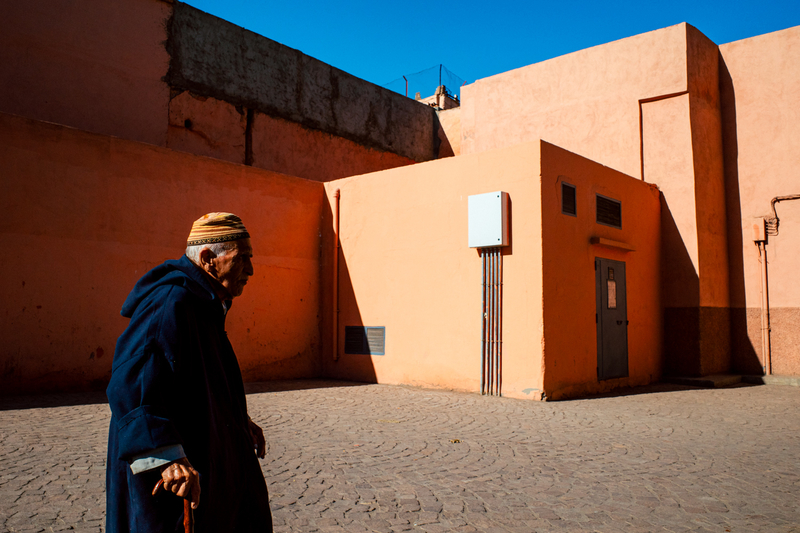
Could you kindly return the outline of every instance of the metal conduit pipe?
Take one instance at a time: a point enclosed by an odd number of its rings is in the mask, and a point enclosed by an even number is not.
[[[759,252],[759,261],[761,265],[761,321],[762,343],[762,352],[764,371],[766,375],[772,375],[771,352],[771,333],[768,277],[767,242],[768,236],[777,236],[779,232],[779,220],[776,209],[776,204],[780,202],[800,199],[800,194],[775,196],[770,203],[772,215],[764,218],[764,234],[761,240],[756,240]]]
[[[338,325],[339,305],[338,296],[339,274],[339,262],[340,242],[339,237],[340,193],[340,189],[337,189],[334,194],[335,201],[334,218],[334,237],[335,243],[334,254],[333,277],[333,303],[332,332],[333,360],[337,362],[339,357],[338,348]]]
[[[767,264],[766,245],[765,241],[757,241],[757,245],[759,250],[759,261],[761,265],[761,322],[763,369],[766,375],[772,375],[771,360],[771,344],[769,312],[768,282],[767,271]]]
[[[495,304],[494,308],[493,323],[494,334],[493,339],[493,367],[494,371],[493,378],[493,394],[498,395],[499,359],[499,325],[498,320],[499,312],[499,295],[498,291],[499,281],[499,248],[495,248],[494,255],[495,274],[493,282],[494,300]]]
[[[491,321],[490,325],[491,329],[491,335],[490,354],[491,352],[490,365],[491,370],[490,379],[490,394],[494,394],[495,382],[495,374],[496,370],[495,365],[496,331],[495,319],[496,313],[496,259],[494,249],[492,249],[491,254],[492,275],[491,280],[491,300],[492,304],[491,313]]]
[[[498,395],[502,396],[502,322],[503,314],[502,316],[503,286],[503,259],[502,250],[498,248],[499,260],[499,270],[500,274],[498,292],[499,307],[498,320],[499,343],[498,344]]]
[[[494,314],[494,293],[493,289],[494,275],[494,257],[493,250],[489,249],[489,289],[490,293],[489,304],[489,317],[487,321],[487,324],[489,336],[488,349],[489,355],[487,359],[488,379],[488,394],[492,394],[493,384],[493,358],[494,354],[493,350],[494,332],[493,326]]]
[[[489,249],[489,260],[490,270],[488,282],[489,284],[489,316],[487,324],[489,335],[489,339],[487,348],[489,353],[487,361],[488,375],[488,394],[492,395],[493,387],[493,377],[494,373],[493,364],[494,350],[493,352],[494,330],[493,326],[494,316],[494,288],[493,284],[494,276],[494,257],[493,250]]]
[[[485,391],[486,370],[485,366],[486,356],[486,321],[487,317],[486,306],[487,287],[486,280],[486,254],[484,250],[480,250],[482,262],[482,279],[481,283],[482,287],[481,323],[481,394],[484,395]]]
[[[501,395],[502,371],[502,256],[501,248],[487,248],[480,251],[482,262],[482,306],[481,329],[481,394]]]
[[[490,295],[490,309],[489,330],[490,334],[489,351],[489,394],[493,394],[494,386],[494,350],[495,330],[494,326],[495,306],[494,275],[495,277],[495,263],[494,250],[490,249]]]

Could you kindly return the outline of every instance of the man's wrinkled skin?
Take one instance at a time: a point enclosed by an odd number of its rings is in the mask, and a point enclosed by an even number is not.
[[[202,250],[199,257],[200,262],[199,266],[219,285],[218,290],[221,288],[219,296],[223,300],[229,300],[242,294],[249,277],[253,275],[252,259],[253,255],[250,239],[241,239],[234,242],[237,247],[218,257],[209,249]]]
[[[200,252],[200,266],[213,281],[219,297],[224,301],[241,295],[249,278],[254,272],[252,262],[253,255],[250,239],[241,239],[234,242],[235,248],[220,256],[215,255],[211,250],[205,249]],[[186,458],[165,465],[161,469],[163,488],[183,498],[190,500],[193,509],[198,508],[200,497],[200,486],[199,473],[194,469]],[[262,429],[250,419],[249,426],[254,448],[258,457],[264,459],[266,452],[266,444]]]
[[[199,502],[201,489],[200,486],[199,474],[190,464],[186,457],[161,467],[161,473],[163,484],[163,489],[171,492],[182,498],[190,500],[192,509],[197,509]],[[153,492],[154,496],[159,488],[157,485]]]

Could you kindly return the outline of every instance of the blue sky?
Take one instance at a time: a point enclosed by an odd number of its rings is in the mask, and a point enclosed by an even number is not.
[[[379,0],[342,0],[338,2],[299,0],[281,2],[249,0],[188,0],[189,4],[293,48],[359,77],[380,85],[441,63],[456,75],[468,82],[582,49],[683,22],[691,23],[718,45],[724,43],[800,25],[800,0],[674,0],[666,2],[598,1],[548,2],[512,0],[504,2],[492,2],[467,0],[459,2],[386,2]]]

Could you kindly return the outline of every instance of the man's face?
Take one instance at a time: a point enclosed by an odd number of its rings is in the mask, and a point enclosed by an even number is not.
[[[237,297],[241,295],[249,277],[253,275],[253,267],[251,259],[253,257],[250,239],[241,239],[233,242],[237,245],[225,255],[216,257],[214,260],[216,274],[215,278],[225,287],[232,297]]]

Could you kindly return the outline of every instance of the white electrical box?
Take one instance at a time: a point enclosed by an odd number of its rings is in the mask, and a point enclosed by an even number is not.
[[[481,248],[505,246],[509,245],[508,218],[508,192],[497,191],[495,192],[468,196],[468,238],[470,248]]]

